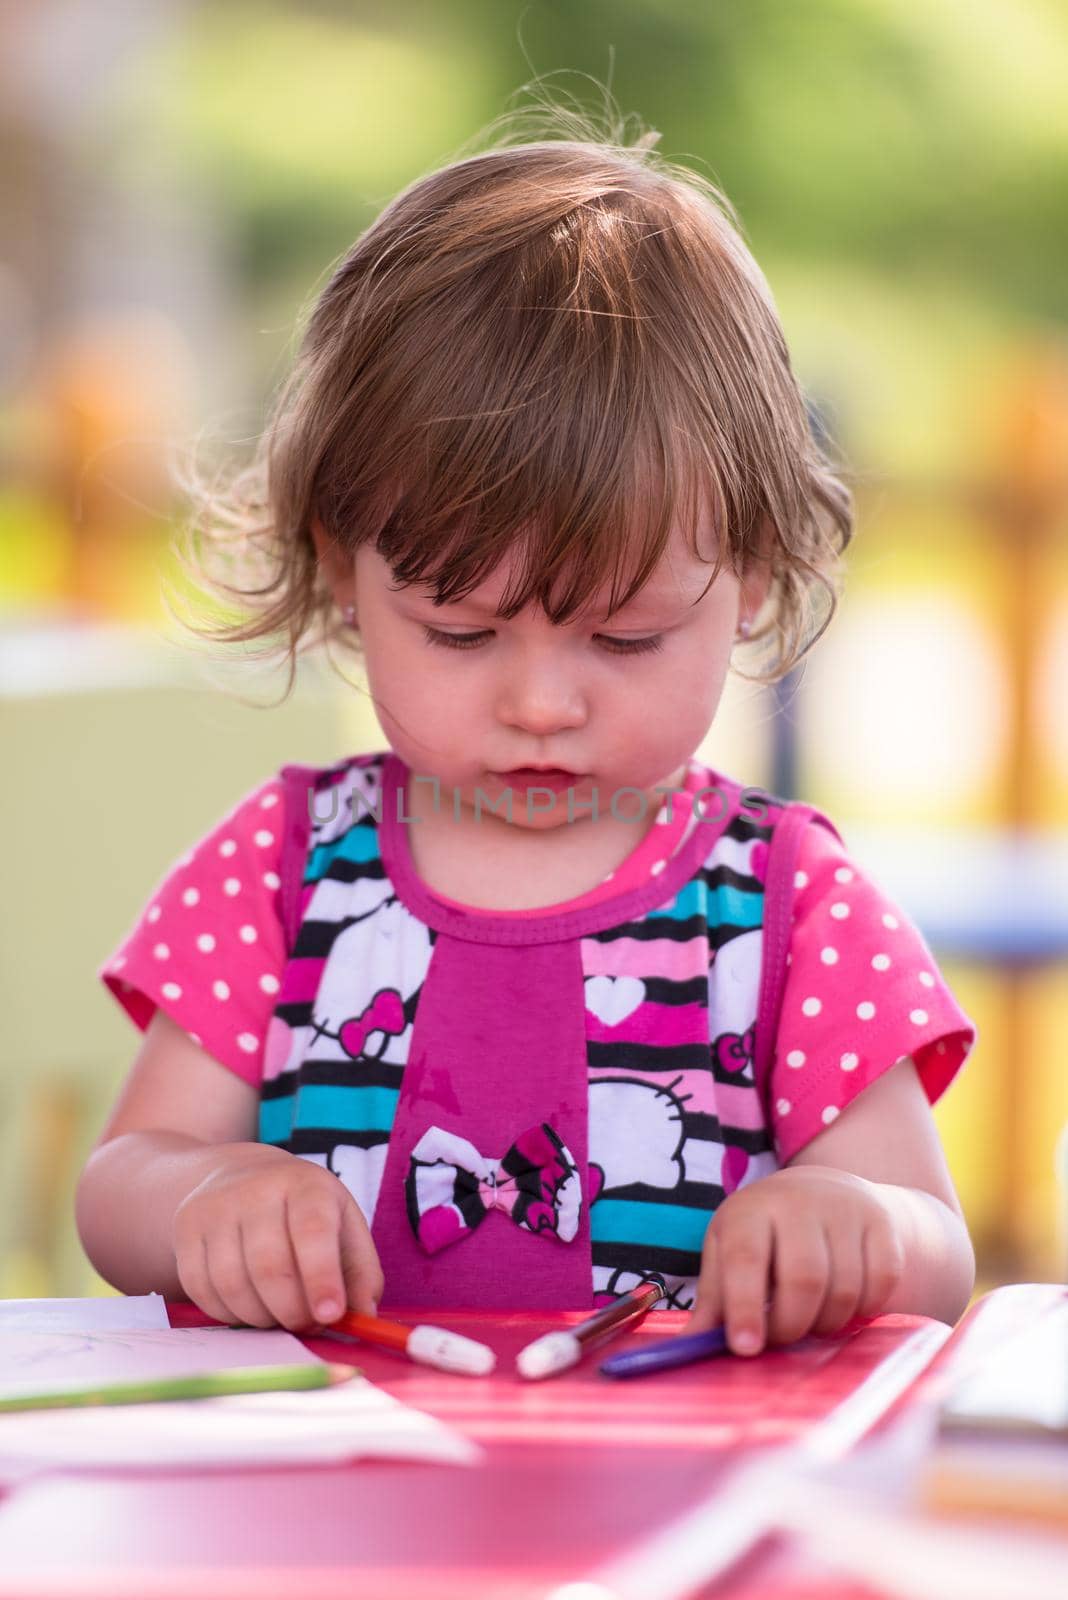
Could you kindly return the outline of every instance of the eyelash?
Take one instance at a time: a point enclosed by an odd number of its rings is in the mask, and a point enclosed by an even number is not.
[[[594,635],[600,643],[610,654],[625,655],[636,655],[656,652],[663,648],[663,636],[655,635],[631,639],[621,639],[603,635]],[[452,634],[443,632],[424,625],[424,631],[428,644],[454,650],[467,650],[476,648],[494,636],[490,630],[484,630],[467,634]]]

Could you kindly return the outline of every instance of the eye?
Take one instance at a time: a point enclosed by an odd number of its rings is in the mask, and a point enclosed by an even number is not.
[[[427,645],[441,645],[446,650],[476,650],[486,638],[493,638],[485,629],[479,634],[441,634],[436,627],[424,627],[424,633],[427,637]]]
[[[477,649],[494,637],[493,630],[481,630],[464,633],[447,632],[424,625],[425,640],[432,646],[455,650]],[[606,635],[594,635],[596,640],[607,652],[622,655],[634,655],[659,651],[663,645],[662,635],[656,635],[634,638],[622,638]]]
[[[604,635],[594,635],[600,645],[611,653],[626,655],[634,655],[659,651],[663,646],[663,635],[655,635],[633,638],[620,638]]]

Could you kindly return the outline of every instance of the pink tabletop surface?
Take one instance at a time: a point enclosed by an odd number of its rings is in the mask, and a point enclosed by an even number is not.
[[[534,1600],[562,1582],[580,1580],[663,1527],[710,1492],[746,1454],[795,1439],[845,1399],[924,1323],[917,1318],[885,1317],[839,1340],[813,1340],[751,1360],[719,1359],[645,1379],[617,1383],[598,1375],[595,1358],[555,1380],[531,1384],[515,1376],[514,1354],[537,1333],[579,1321],[582,1313],[435,1313],[435,1322],[489,1343],[498,1352],[498,1372],[481,1380],[440,1374],[387,1352],[322,1338],[305,1341],[318,1355],[356,1361],[370,1379],[395,1396],[450,1423],[486,1447],[485,1460],[475,1467],[367,1460],[344,1466],[201,1472],[60,1473],[24,1484],[0,1503],[0,1600],[152,1600],[189,1595],[204,1600],[277,1600],[388,1596],[390,1600]],[[754,1600],[773,1593],[782,1600],[871,1600],[876,1592],[846,1583],[804,1583],[785,1574],[768,1588],[759,1562],[748,1562],[715,1594]],[[684,1314],[663,1311],[613,1345],[620,1350],[683,1329]],[[189,1308],[170,1308],[175,1324],[207,1321]]]

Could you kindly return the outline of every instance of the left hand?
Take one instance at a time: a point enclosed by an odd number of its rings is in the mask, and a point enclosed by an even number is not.
[[[903,1273],[904,1250],[893,1208],[880,1197],[880,1185],[837,1168],[802,1165],[783,1169],[731,1193],[717,1210],[706,1232],[696,1304],[687,1332],[704,1331],[723,1322],[731,1350],[738,1355],[756,1355],[767,1343],[788,1344],[810,1333],[834,1334],[852,1320],[875,1317],[890,1298]]]

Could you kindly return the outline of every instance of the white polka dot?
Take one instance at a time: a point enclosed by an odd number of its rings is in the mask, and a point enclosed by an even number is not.
[[[254,841],[256,845],[262,848],[266,848],[270,846],[274,843],[274,836],[269,830],[258,830],[254,835]]]
[[[827,965],[833,965],[837,963],[839,959],[838,951],[833,947],[828,946],[821,950],[820,954],[820,958],[823,963]]]
[[[839,883],[847,883],[853,880],[854,874],[852,869],[845,867],[839,867],[834,874],[835,881]]]
[[[177,1000],[181,998],[182,994],[182,989],[177,983],[167,982],[162,985],[162,992],[165,997],[171,1000]]]
[[[922,985],[928,988],[933,988],[935,985],[935,979],[931,973],[927,971],[921,971],[919,974],[919,980]]]
[[[937,1044],[936,1049],[938,1054],[942,1055],[946,1055],[947,1047],[945,1041],[941,1040]]]
[[[278,992],[280,988],[280,983],[277,977],[271,974],[264,974],[259,981],[259,985],[262,991],[269,994],[274,994]]]
[[[114,970],[119,970],[126,965],[127,956],[119,954],[121,955],[116,956],[112,964]]]
[[[818,1015],[822,1009],[822,1002],[816,997],[807,997],[802,1003],[801,1009],[804,1015],[810,1017]]]
[[[805,1052],[798,1050],[791,1050],[786,1057],[786,1062],[788,1067],[797,1069],[805,1065],[806,1057]]]
[[[806,887],[809,881],[808,876],[804,871],[796,871],[794,878],[794,888],[801,889]]]
[[[254,926],[246,924],[241,927],[239,931],[239,936],[242,941],[247,944],[254,943],[258,936],[256,928]]]
[[[262,797],[260,801],[260,805],[262,809],[270,809],[278,803],[279,797],[276,792],[271,792]]]
[[[170,949],[168,945],[164,943],[159,943],[153,947],[153,954],[157,960],[167,960],[170,956]]]
[[[198,949],[205,953],[211,953],[216,948],[216,941],[214,936],[209,933],[199,935],[196,941]]]
[[[182,895],[182,903],[188,907],[192,907],[198,904],[200,899],[200,893],[196,888],[190,887],[185,890]]]
[[[885,913],[882,918],[883,925],[888,929],[895,930],[899,927],[898,919],[890,913]]]
[[[161,915],[161,909],[158,904],[150,907],[147,913],[147,922],[154,924],[159,920]]]
[[[855,1070],[859,1064],[859,1058],[855,1053],[847,1052],[840,1057],[840,1066],[841,1070],[849,1072]]]
[[[788,966],[792,964],[792,954],[787,952],[786,961],[786,965]]]
[[[875,1014],[876,1009],[874,1004],[869,1001],[863,1001],[856,1008],[856,1014],[859,1019],[864,1020],[870,1020]]]
[[[221,1001],[227,1000],[230,996],[231,991],[229,985],[223,980],[216,980],[212,986],[212,990],[215,997]]]
[[[886,953],[879,953],[872,957],[871,966],[878,971],[885,971],[891,966],[891,958]]]
[[[779,1116],[784,1117],[789,1114],[792,1108],[790,1101],[784,1098],[780,1098],[776,1104],[776,1110]]]
[[[665,870],[667,863],[664,859],[653,864],[650,870],[651,876],[657,876]]]
[[[850,913],[850,909],[847,903],[838,901],[831,905],[830,910],[830,915],[837,920],[842,920],[848,917]]]
[[[270,871],[263,875],[263,882],[266,887],[271,890],[276,890],[280,888],[281,880],[277,873]]]
[[[252,1053],[258,1048],[259,1042],[258,1038],[253,1034],[247,1032],[243,1032],[237,1036],[237,1043],[241,1050],[247,1053]]]
[[[836,1120],[839,1114],[839,1108],[832,1105],[825,1107],[821,1115],[821,1119],[823,1123],[828,1125],[832,1123]]]
[[[226,839],[219,844],[219,854],[224,857],[231,857],[236,853],[237,845],[235,841],[231,839]]]
[[[925,1010],[918,1008],[909,1013],[909,1020],[916,1025],[921,1026],[927,1023],[929,1019],[928,1014]]]
[[[241,885],[240,880],[231,877],[225,880],[223,886],[224,893],[232,897],[237,895],[241,889]]]

